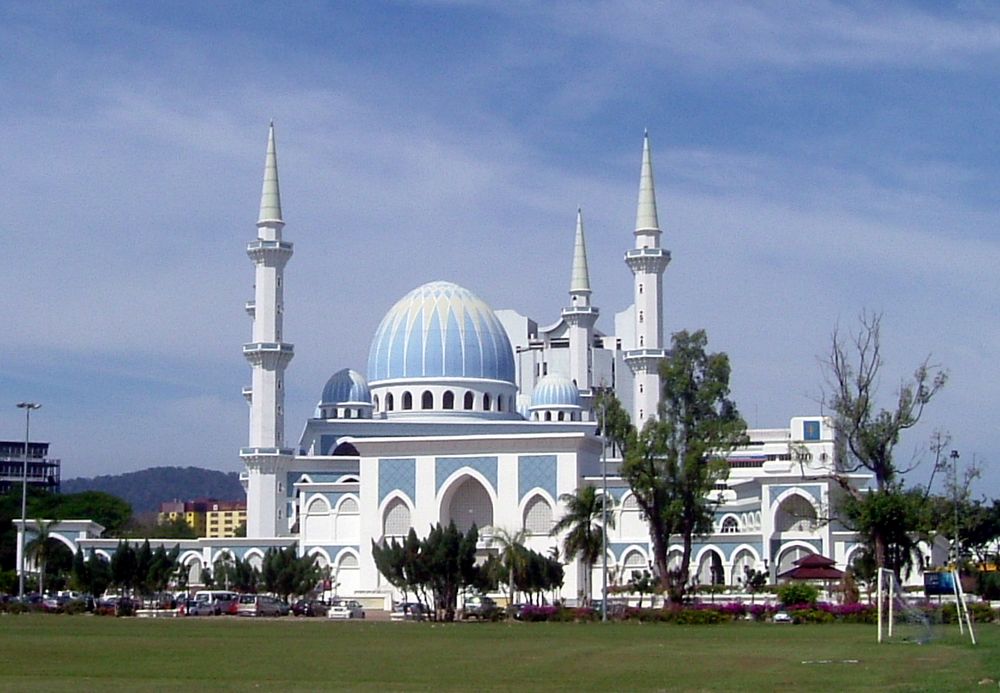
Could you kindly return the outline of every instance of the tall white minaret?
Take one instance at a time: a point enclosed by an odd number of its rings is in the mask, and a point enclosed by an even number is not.
[[[288,519],[286,513],[285,475],[296,453],[284,440],[284,371],[294,355],[293,345],[283,341],[282,329],[283,305],[283,269],[293,252],[291,243],[282,240],[282,220],[273,122],[269,132],[257,233],[257,238],[248,244],[246,252],[255,265],[255,283],[254,302],[246,304],[253,321],[251,342],[243,345],[243,353],[252,368],[252,384],[248,397],[250,408],[249,445],[241,450],[241,456],[247,468],[247,537],[266,538],[288,534]]]
[[[569,351],[569,376],[581,391],[588,394],[591,388],[593,328],[599,314],[599,310],[590,304],[591,291],[581,210],[578,209],[570,288],[570,306],[563,309],[561,315],[568,327]]]
[[[659,362],[664,358],[662,300],[662,275],[671,258],[669,251],[660,247],[661,230],[658,221],[648,131],[644,137],[634,248],[626,252],[625,259],[634,276],[635,343],[625,354],[625,361],[634,375],[632,418],[638,428],[657,413],[660,381],[658,371]]]

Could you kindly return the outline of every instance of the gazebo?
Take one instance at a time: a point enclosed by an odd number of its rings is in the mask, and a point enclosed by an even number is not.
[[[797,580],[814,580],[828,582],[841,579],[845,573],[835,567],[835,561],[818,554],[811,554],[794,561],[794,567],[781,573],[776,577]]]

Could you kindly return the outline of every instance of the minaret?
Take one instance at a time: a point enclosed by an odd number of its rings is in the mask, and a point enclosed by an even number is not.
[[[252,384],[248,394],[244,389],[250,408],[249,445],[241,450],[241,457],[247,468],[247,537],[266,538],[288,534],[284,476],[294,457],[294,449],[288,447],[284,438],[284,371],[294,354],[293,345],[282,341],[283,288],[282,283],[284,266],[292,255],[292,244],[282,240],[283,220],[281,210],[273,122],[269,131],[257,234],[257,238],[248,244],[246,252],[255,265],[255,300],[245,306],[253,321],[251,342],[243,345],[243,353],[252,368]]]
[[[600,312],[590,304],[591,291],[581,210],[578,209],[570,288],[570,306],[563,309],[561,315],[568,327],[569,351],[569,376],[581,391],[589,393],[591,385],[593,328]]]
[[[625,361],[634,375],[632,419],[640,429],[649,418],[656,415],[659,398],[659,363],[665,355],[663,347],[662,275],[671,258],[668,251],[660,247],[661,230],[658,221],[648,131],[644,137],[634,248],[626,252],[625,259],[634,276],[635,343],[625,354]]]

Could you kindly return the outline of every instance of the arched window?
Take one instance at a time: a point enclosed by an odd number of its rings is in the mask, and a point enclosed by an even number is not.
[[[402,402],[402,410],[412,410],[413,405],[411,392],[407,391],[403,393]]]
[[[397,498],[390,502],[385,512],[383,522],[383,536],[387,538],[402,538],[406,536],[410,528],[411,520],[410,509],[401,499]]]
[[[474,478],[466,477],[452,493],[446,519],[454,522],[457,528],[464,533],[474,524],[481,530],[493,526],[493,505],[488,493],[481,483]]]
[[[779,506],[775,515],[775,526],[778,532],[811,532],[817,523],[817,514],[811,503],[803,495],[795,494],[784,499]]]
[[[489,394],[485,393],[483,396],[483,411],[490,411],[491,407],[491,399]]]
[[[464,398],[464,410],[472,410],[474,406],[474,396],[472,392],[466,392]]]
[[[564,419],[564,412],[560,411],[557,415],[557,420],[559,421],[563,421]]]
[[[536,496],[529,501],[525,507],[523,522],[524,529],[531,534],[548,535],[553,525],[553,516],[552,509],[548,502],[541,496]]]
[[[373,398],[373,406],[375,411],[379,411],[379,398],[376,394]]]
[[[649,568],[645,558],[639,551],[631,551],[626,557],[623,563],[623,567],[624,571],[623,576],[627,579],[632,578],[633,572],[640,572]]]
[[[442,405],[443,409],[450,410],[454,409],[454,396],[453,392],[449,391],[445,391],[443,395]]]
[[[544,420],[546,421],[550,421],[552,420],[552,416],[551,412],[547,411],[546,411],[544,415]]]
[[[386,410],[389,411],[394,411],[394,398],[392,393],[387,393],[385,398]]]
[[[338,513],[343,514],[355,514],[359,512],[359,506],[356,499],[348,497],[342,501],[338,508]]]
[[[423,391],[421,399],[421,408],[425,410],[433,409],[433,394],[429,391]]]
[[[504,409],[504,399],[502,395],[498,395],[496,399],[496,403],[497,411],[502,412]]]
[[[735,533],[739,532],[739,526],[738,522],[736,518],[731,516],[725,518],[722,523],[721,528],[721,533]]]

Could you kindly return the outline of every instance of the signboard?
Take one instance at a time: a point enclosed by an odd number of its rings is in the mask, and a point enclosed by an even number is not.
[[[955,590],[954,573],[949,571],[947,572],[927,572],[923,573],[924,583],[925,596],[940,595],[955,595]]]

